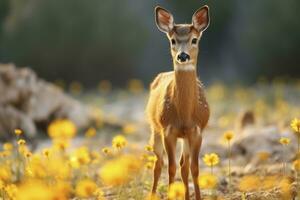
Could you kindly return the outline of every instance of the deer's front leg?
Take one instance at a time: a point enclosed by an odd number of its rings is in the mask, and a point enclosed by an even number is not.
[[[165,149],[167,153],[168,157],[168,163],[169,181],[169,186],[173,183],[175,178],[176,172],[176,159],[175,154],[177,138],[176,134],[172,134],[172,130],[171,127],[169,127],[165,130],[164,137],[164,143]]]
[[[196,127],[195,131],[193,131],[193,133],[189,135],[190,152],[191,158],[191,164],[190,169],[191,167],[191,172],[193,180],[195,192],[195,198],[196,200],[200,200],[201,199],[201,195],[199,186],[198,182],[199,170],[199,154],[202,142],[202,138],[201,131],[199,127]]]
[[[183,182],[185,186],[186,191],[185,194],[185,200],[189,200],[189,191],[188,180],[190,167],[189,160],[189,145],[187,139],[184,139],[183,148],[183,150],[180,161],[181,171],[181,177]]]

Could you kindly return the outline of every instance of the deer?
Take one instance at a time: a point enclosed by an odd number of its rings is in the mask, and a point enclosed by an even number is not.
[[[201,200],[201,195],[198,182],[199,170],[199,155],[202,142],[202,133],[208,122],[210,113],[209,106],[206,99],[202,82],[198,79],[197,72],[197,63],[199,48],[199,43],[203,33],[208,27],[210,22],[209,11],[209,7],[206,5],[196,11],[193,15],[191,24],[175,24],[173,16],[169,11],[159,6],[155,7],[155,21],[159,30],[166,34],[170,44],[170,48],[173,64],[173,71],[159,73],[150,85],[149,97],[146,107],[146,112],[151,131],[150,144],[153,148],[153,151],[157,158],[154,165],[153,172],[153,183],[151,193],[155,195],[158,183],[164,163],[163,158],[164,151],[168,157],[168,164],[169,186],[175,181],[176,169],[176,144],[178,139],[182,140],[182,151],[180,159],[181,177],[183,183],[185,187],[185,200],[188,200],[190,196],[188,184],[189,172],[191,172],[194,186],[195,200]]]

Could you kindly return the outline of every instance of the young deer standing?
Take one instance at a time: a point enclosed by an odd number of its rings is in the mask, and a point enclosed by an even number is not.
[[[195,12],[192,18],[192,24],[175,24],[172,14],[168,11],[160,7],[155,8],[156,23],[159,29],[166,34],[170,42],[174,71],[161,73],[155,78],[150,87],[150,95],[146,110],[152,131],[151,142],[157,158],[154,169],[154,177],[152,193],[156,192],[157,185],[161,172],[163,164],[163,153],[165,148],[168,157],[169,185],[174,182],[176,171],[176,160],[175,156],[176,144],[178,138],[183,138],[183,147],[180,161],[181,171],[181,177],[186,189],[185,200],[189,199],[189,193],[188,182],[189,170],[191,170],[195,191],[195,196],[196,200],[201,199],[198,181],[199,169],[198,160],[202,139],[201,133],[207,124],[209,117],[209,109],[201,83],[197,77],[197,70],[198,44],[203,32],[209,26],[209,10],[208,6],[204,6]]]

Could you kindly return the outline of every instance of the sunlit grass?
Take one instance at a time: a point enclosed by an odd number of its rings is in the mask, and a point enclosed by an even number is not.
[[[24,131],[16,127],[13,133],[14,139],[3,144],[0,154],[0,196],[4,199],[31,200],[35,199],[48,200],[81,199],[135,199],[139,200],[150,199],[184,199],[185,188],[178,178],[168,190],[165,171],[158,187],[158,194],[154,196],[149,193],[152,180],[152,169],[157,158],[153,153],[153,147],[147,144],[149,134],[140,130],[141,124],[118,118],[115,113],[109,113],[98,108],[94,113],[98,122],[86,130],[78,130],[74,123],[66,119],[55,120],[48,126],[47,132],[52,145],[33,151],[30,146],[31,141],[27,140]],[[220,83],[207,87],[207,95],[213,111],[213,116],[209,124],[208,128],[220,133],[218,139],[225,141],[227,151],[224,155],[208,152],[200,152],[204,157],[200,161],[200,173],[198,181],[204,197],[214,199],[246,199],[250,195],[257,197],[264,196],[268,199],[291,199],[300,186],[300,163],[299,159],[300,125],[299,115],[300,111],[299,104],[293,95],[300,91],[297,86],[293,87],[277,82],[270,86],[263,85],[249,88],[240,86],[234,87],[227,87]],[[238,165],[232,153],[232,144],[240,132],[226,131],[235,129],[238,113],[249,109],[255,113],[257,126],[262,127],[269,124],[273,124],[286,130],[295,132],[295,138],[281,137],[277,138],[281,145],[281,150],[285,152],[287,147],[295,143],[299,146],[294,155],[289,155],[293,160],[286,159],[271,163],[272,153],[263,151],[258,152],[254,155],[263,163],[263,167],[258,166],[255,172],[237,174],[235,169]],[[108,80],[100,81],[95,99],[103,98],[120,99],[127,97],[142,96],[146,93],[143,83],[139,80],[133,79],[128,82],[126,91],[121,90],[114,92],[113,86]],[[100,132],[104,127],[103,118],[111,124],[122,122],[122,126],[110,132],[109,142],[105,141]],[[71,94],[84,101],[90,101],[84,97],[84,88],[79,82],[74,82],[68,87]],[[270,173],[264,171],[268,164],[280,164],[281,161],[283,166],[283,173],[274,172]],[[80,144],[74,145],[74,141],[78,137],[82,138]],[[67,88],[65,83],[59,81],[61,87]],[[102,144],[95,147],[97,141]],[[227,158],[229,162],[222,162]]]

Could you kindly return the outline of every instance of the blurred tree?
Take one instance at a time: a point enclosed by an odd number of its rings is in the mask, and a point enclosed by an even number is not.
[[[203,79],[220,79],[230,81],[242,80],[246,82],[253,81],[261,74],[270,77],[285,74],[299,77],[300,68],[298,66],[299,61],[300,30],[297,9],[300,5],[300,1],[296,0],[283,1],[279,0],[255,0],[251,1],[241,0],[214,1],[208,0],[199,1],[165,0],[158,0],[152,1],[142,0],[138,1],[134,0],[91,0],[87,1],[77,0],[63,0],[59,1],[49,0],[0,0],[0,62],[14,62],[20,66],[28,65],[35,69],[41,76],[49,80],[62,79],[69,81],[76,80],[81,81],[86,85],[94,86],[102,79],[110,79],[115,84],[122,85],[128,78],[137,77],[150,81],[157,72],[171,69],[171,59],[168,47],[168,41],[155,27],[153,11],[155,5],[159,4],[173,12],[176,23],[190,23],[193,12],[204,4],[209,4],[211,13],[211,24],[200,44],[201,53],[199,60],[201,75]]]
[[[237,8],[240,9],[240,17],[244,20],[238,30],[240,33],[241,38],[238,45],[242,48],[247,48],[251,56],[255,61],[256,66],[247,66],[250,68],[257,74],[262,74],[268,77],[287,75],[294,77],[300,78],[300,69],[299,65],[300,61],[299,53],[300,39],[300,30],[298,12],[300,5],[300,1],[296,0],[290,0],[286,1],[278,0],[270,0],[266,1],[254,0],[245,7],[243,3]]]
[[[0,3],[0,45],[1,43],[1,38],[3,31],[3,25],[6,17],[7,17],[9,10],[9,0],[1,0]]]
[[[89,1],[73,0],[54,1],[50,0],[27,0],[26,4],[20,9],[16,9],[21,5],[14,3],[6,22],[9,28],[4,36],[4,41],[2,46],[1,57],[1,61],[12,61],[22,65],[31,65],[36,71],[52,80],[62,78],[68,81],[75,80],[80,80],[87,84],[91,84],[101,79],[114,79],[115,81],[124,82],[128,76],[132,75],[133,59],[133,55],[138,56],[143,43],[142,37],[143,31],[128,10],[128,6],[121,4],[116,0],[107,0],[103,1],[93,0]]]

